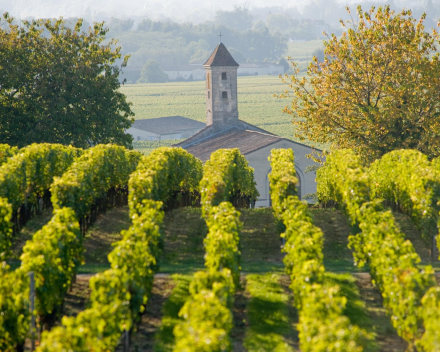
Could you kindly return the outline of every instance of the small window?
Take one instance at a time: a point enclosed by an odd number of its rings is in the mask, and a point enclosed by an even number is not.
[[[222,91],[222,99],[227,99],[228,97],[227,91]]]
[[[208,91],[208,99],[210,99],[210,91]]]
[[[227,73],[226,72],[222,72],[222,80],[227,80]]]

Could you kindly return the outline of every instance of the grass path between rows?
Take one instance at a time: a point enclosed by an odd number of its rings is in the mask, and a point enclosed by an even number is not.
[[[286,276],[271,273],[261,274],[242,275],[242,290],[237,292],[233,308],[234,320],[234,326],[231,336],[235,352],[247,351],[252,352],[290,352],[297,351],[297,334],[295,330],[296,319],[288,289],[288,281]],[[142,345],[142,351],[167,352],[172,352],[175,344],[173,329],[181,320],[178,314],[184,303],[189,297],[189,283],[193,277],[186,275],[173,275],[169,278],[173,281],[174,288],[162,307],[161,321],[154,338],[154,347],[150,348],[146,345]],[[142,339],[137,333],[133,338],[133,345],[137,347]]]
[[[298,343],[296,331],[289,312],[292,311],[292,305],[291,298],[284,288],[280,283],[281,276],[277,274],[267,273],[265,274],[251,274],[246,277],[246,289],[249,293],[250,297],[247,307],[248,325],[244,341],[244,346],[248,352],[290,352],[297,351]]]
[[[175,344],[175,339],[173,333],[174,328],[181,320],[178,315],[179,312],[186,300],[190,298],[189,291],[189,287],[192,277],[188,275],[173,275],[172,278],[174,287],[171,294],[162,307],[162,317],[161,324],[156,333],[155,338],[153,352],[172,352]]]

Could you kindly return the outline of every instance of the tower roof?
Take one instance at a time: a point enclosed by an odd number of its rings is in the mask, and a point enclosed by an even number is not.
[[[234,59],[227,49],[223,43],[220,43],[215,49],[208,60],[204,63],[204,66],[234,66],[238,67],[239,65]]]

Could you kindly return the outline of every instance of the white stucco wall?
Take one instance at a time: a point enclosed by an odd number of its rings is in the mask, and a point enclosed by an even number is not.
[[[188,80],[192,74],[193,78],[191,78],[195,81],[200,80],[204,80],[205,78],[205,70],[202,68],[198,69],[188,70],[172,70],[174,71],[168,70],[164,70],[164,71],[168,76],[169,80],[173,81],[178,79],[179,77]]]
[[[159,135],[146,131],[131,127],[125,131],[127,132],[125,133],[131,134],[133,137],[134,141],[144,141],[157,140],[159,139]]]
[[[254,170],[254,176],[260,196],[256,203],[256,207],[266,207],[270,205],[270,190],[268,178],[268,174],[271,169],[268,158],[272,149],[282,148],[287,149],[292,149],[294,153],[296,171],[300,179],[300,186],[298,190],[300,195],[303,196],[307,194],[316,193],[316,181],[315,183],[316,172],[311,172],[305,173],[306,166],[315,165],[316,163],[311,159],[306,158],[306,155],[310,154],[313,150],[309,147],[286,140],[282,140],[271,145],[245,155],[246,158],[249,164]]]

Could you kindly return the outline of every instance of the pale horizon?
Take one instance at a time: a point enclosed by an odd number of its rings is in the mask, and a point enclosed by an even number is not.
[[[225,0],[220,7],[218,2],[197,0],[188,0],[183,7],[182,2],[177,0],[135,0],[123,2],[114,0],[79,0],[75,1],[69,0],[0,0],[0,12],[9,12],[11,16],[22,19],[26,18],[81,17],[95,21],[101,21],[112,17],[119,18],[132,18],[137,19],[150,18],[156,20],[170,19],[179,22],[189,22],[200,23],[206,21],[213,21],[216,11],[231,11],[236,6],[246,6],[252,11],[264,8],[296,8],[302,16],[305,7],[311,3],[326,4],[348,5],[354,7],[358,4],[386,3],[386,1],[377,1],[335,0],[331,1],[317,0],[274,0],[270,1],[264,0],[255,0],[250,3],[245,1]],[[414,0],[396,1],[387,2],[394,3],[395,7],[408,8],[420,7],[425,2]]]

